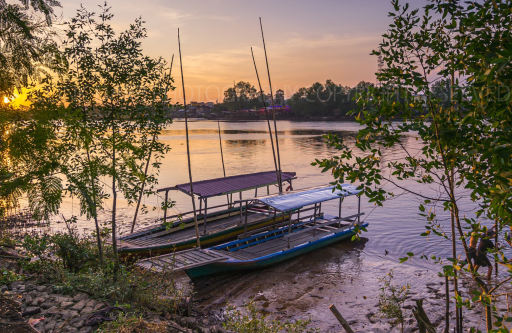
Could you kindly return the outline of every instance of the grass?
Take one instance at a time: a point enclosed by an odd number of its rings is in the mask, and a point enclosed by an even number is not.
[[[141,315],[131,314],[120,314],[115,321],[108,322],[104,323],[95,331],[98,333],[157,333],[169,331],[167,323],[161,322],[149,322],[144,319]]]

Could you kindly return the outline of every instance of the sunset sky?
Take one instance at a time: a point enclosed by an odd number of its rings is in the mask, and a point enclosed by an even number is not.
[[[327,79],[346,85],[352,86],[362,80],[373,81],[377,65],[375,57],[368,54],[376,47],[389,22],[387,13],[391,8],[388,0],[281,0],[277,1],[265,0],[254,1],[238,0],[147,0],[143,1],[109,0],[114,15],[114,28],[123,29],[139,15],[145,20],[148,31],[148,37],[144,44],[144,49],[150,56],[162,56],[169,59],[173,52],[177,57],[177,27],[181,30],[185,81],[188,101],[222,101],[222,92],[235,81],[244,80],[256,84],[255,75],[250,54],[250,46],[254,46],[260,74],[265,72],[263,52],[258,21],[260,15],[263,20],[273,86],[284,90],[287,98],[300,87],[308,86],[317,81],[323,82]],[[79,6],[80,1],[63,1],[62,20],[72,17]],[[83,0],[82,5],[94,10],[101,1]],[[173,95],[181,102],[181,82],[176,79],[177,88]],[[178,77],[179,71],[177,66],[173,68],[174,77]],[[264,74],[264,91],[268,86],[267,78]]]

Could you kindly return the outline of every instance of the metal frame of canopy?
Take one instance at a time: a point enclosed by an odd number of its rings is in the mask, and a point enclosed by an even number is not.
[[[295,191],[287,194],[268,196],[254,199],[282,213],[290,213],[289,225],[288,226],[290,232],[293,224],[291,214],[296,211],[297,217],[296,221],[300,222],[301,218],[300,214],[303,207],[311,205],[315,205],[311,208],[307,208],[303,211],[314,210],[313,215],[304,217],[301,219],[313,217],[313,221],[316,221],[317,216],[321,213],[321,208],[322,202],[339,199],[338,214],[338,226],[341,226],[341,221],[353,218],[357,218],[357,223],[360,224],[361,208],[361,198],[358,194],[361,192],[356,186],[348,184],[341,184],[341,190],[333,186],[321,187],[317,187],[305,190]],[[341,209],[344,198],[353,195],[358,195],[358,211],[357,214],[341,218]]]
[[[227,206],[231,209],[233,203],[232,193],[239,193],[240,211],[242,214],[242,192],[255,189],[255,198],[258,193],[258,188],[267,187],[267,196],[270,191],[270,186],[279,183],[275,171],[269,171],[267,172],[262,172],[238,175],[192,182],[194,192],[192,195],[190,191],[190,183],[180,184],[170,187],[158,189],[157,192],[165,192],[165,202],[168,202],[168,193],[172,190],[177,190],[191,196],[196,195],[199,200],[199,213],[203,212],[203,200],[204,202],[204,214],[203,232],[206,233],[208,203],[207,198],[224,195],[228,196],[228,201],[226,205],[218,205],[209,208],[212,209]],[[292,187],[292,180],[296,178],[296,172],[281,172],[281,182],[288,182]],[[165,207],[163,221],[167,222],[167,207]]]

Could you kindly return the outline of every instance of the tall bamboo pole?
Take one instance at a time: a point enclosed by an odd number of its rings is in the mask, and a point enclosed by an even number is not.
[[[192,203],[192,207],[194,216],[195,230],[196,235],[197,247],[200,247],[200,240],[196,208],[195,200],[194,196],[192,174],[191,170],[190,147],[189,142],[188,119],[186,105],[186,97],[183,72],[182,61],[181,47],[179,27],[178,30],[178,39],[179,53],[181,76],[184,105],[185,126],[186,134],[187,161],[188,163],[188,171],[190,187],[190,194]]]
[[[258,84],[263,105],[265,110],[265,114],[267,122],[272,149],[275,168],[276,172],[276,176],[279,183],[280,185],[280,175],[278,166],[276,158],[276,152],[274,146],[272,131],[269,118],[267,107],[264,96],[258,72],[254,56],[252,46],[251,48],[251,54],[257,79]],[[281,187],[280,189],[280,194],[281,192]]]
[[[152,154],[152,151],[153,145],[156,139],[156,134],[154,134],[152,139],[152,143],[149,151],[148,156],[145,167],[144,176],[141,186],[141,188],[138,199],[131,228],[131,233],[133,233],[137,218],[144,189],[147,175],[150,162]],[[169,77],[171,77],[173,64],[174,56],[174,54],[172,54],[171,62],[170,67],[169,73]],[[165,204],[167,205],[167,201]]]
[[[220,125],[220,121],[219,120],[217,121],[218,127],[218,133],[220,150],[222,165],[223,172],[223,176],[226,177],[225,163],[224,162],[223,151],[222,142]],[[229,194],[226,194],[227,202],[228,206],[230,206]]]
[[[259,21],[264,50],[266,64],[267,72],[269,83],[269,87],[271,100],[272,116],[273,116],[274,130],[276,144],[277,158],[278,170],[277,177],[279,188],[279,193],[282,194],[282,187],[281,166],[278,134],[275,113],[273,95],[273,91],[272,87],[268,60],[265,40],[263,30],[261,17],[259,17]]]
[[[224,161],[223,152],[222,142],[221,135],[220,122],[219,120],[217,121],[218,125],[218,132],[219,142],[221,158],[223,171],[223,176],[226,177],[225,165]]]

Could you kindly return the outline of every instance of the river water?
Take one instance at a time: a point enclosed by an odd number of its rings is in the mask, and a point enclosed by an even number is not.
[[[383,329],[375,309],[379,291],[379,279],[392,269],[398,284],[410,284],[414,294],[432,299],[432,315],[438,317],[443,305],[435,288],[425,289],[426,285],[443,282],[436,275],[440,268],[420,258],[421,254],[451,257],[450,241],[437,236],[421,237],[421,233],[425,231],[425,219],[418,214],[419,199],[395,188],[395,197],[379,208],[362,198],[362,210],[367,214],[362,218],[371,224],[359,243],[344,242],[260,271],[205,279],[193,286],[198,304],[207,311],[215,312],[227,304],[241,306],[254,298],[259,309],[281,319],[311,319],[313,324],[322,331],[338,331],[340,326],[327,308],[333,302],[356,328],[369,331]],[[298,177],[294,182],[294,189],[329,184],[333,176],[310,164],[316,159],[331,156],[337,152],[325,144],[323,134],[335,132],[350,141],[359,127],[355,122],[302,122],[278,121],[282,171],[296,171]],[[220,122],[222,142],[227,175],[274,170],[272,152],[266,122]],[[193,181],[223,176],[216,122],[200,120],[189,122]],[[159,138],[172,148],[162,161],[158,187],[165,187],[188,182],[184,123],[178,121],[168,127]],[[163,198],[156,196],[143,199],[150,211],[138,219],[138,226],[146,226],[163,213],[150,208],[159,206]],[[172,212],[183,212],[191,209],[190,198],[178,192],[169,192],[176,205]],[[127,231],[133,215],[133,209],[121,202],[120,218],[122,234]],[[440,190],[432,186],[405,184],[421,194],[436,195]],[[415,135],[411,134],[401,142],[409,151],[415,153],[420,147]],[[383,161],[397,160],[405,157],[401,149],[388,149],[383,157]],[[64,214],[78,214],[78,202],[66,198]],[[357,208],[356,198],[346,198],[344,208],[349,216]],[[463,198],[461,204],[464,214],[470,215],[474,207],[468,200]],[[325,212],[337,215],[337,202],[324,204]],[[448,232],[448,221],[442,210],[438,209],[440,225]],[[398,259],[410,251],[416,255],[405,264],[398,264]],[[79,227],[92,229],[92,222],[80,221]],[[226,198],[219,198],[219,204]]]

